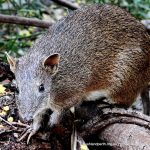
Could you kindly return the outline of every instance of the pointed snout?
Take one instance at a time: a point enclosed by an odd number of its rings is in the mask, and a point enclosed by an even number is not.
[[[28,113],[23,115],[20,114],[19,116],[21,121],[25,122],[30,123],[33,121],[33,117],[32,114]]]

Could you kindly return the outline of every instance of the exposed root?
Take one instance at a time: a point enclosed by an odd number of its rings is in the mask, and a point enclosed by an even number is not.
[[[101,129],[105,128],[109,125],[117,123],[131,124],[135,124],[142,127],[149,129],[150,129],[150,118],[147,116],[139,112],[131,110],[118,109],[114,108],[115,109],[104,109],[102,114],[101,115],[99,114],[97,115],[82,126],[81,131],[84,131],[81,134],[81,136],[87,136],[87,132],[88,134],[92,134],[96,132],[96,131],[100,131]]]

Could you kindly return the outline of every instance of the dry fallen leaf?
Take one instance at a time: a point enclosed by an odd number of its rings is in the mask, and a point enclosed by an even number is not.
[[[0,85],[0,95],[3,95],[5,92],[6,88],[1,84]]]
[[[5,111],[1,111],[0,113],[0,117],[1,116],[3,117],[7,115],[7,112]]]
[[[9,122],[13,122],[14,118],[13,120],[13,117],[8,117],[7,120]]]
[[[5,106],[4,105],[3,110],[7,112],[9,110],[9,106]]]

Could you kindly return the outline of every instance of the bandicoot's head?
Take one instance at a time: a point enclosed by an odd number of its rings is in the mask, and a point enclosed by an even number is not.
[[[12,72],[14,72],[19,93],[18,97],[16,100],[17,105],[19,110],[19,113],[22,119],[26,121],[30,121],[33,119],[33,115],[44,105],[46,108],[48,99],[53,96],[52,93],[51,89],[52,83],[52,78],[55,74],[57,72],[60,58],[59,54],[53,54],[42,58],[36,57],[37,56],[32,57],[29,55],[27,55],[17,60],[7,54],[7,59],[10,65],[10,68]]]

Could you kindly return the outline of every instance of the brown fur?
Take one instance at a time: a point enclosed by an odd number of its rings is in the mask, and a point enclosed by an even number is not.
[[[37,40],[30,50],[24,57],[20,58],[16,67],[15,73],[20,92],[18,102],[20,112],[24,118],[28,118],[28,115],[36,117],[40,115],[43,110],[50,108],[54,111],[58,111],[66,107],[71,107],[85,99],[90,100],[90,95],[94,91],[96,91],[99,97],[104,96],[113,102],[125,105],[130,106],[143,88],[147,85],[150,80],[150,68],[149,64],[150,48],[150,39],[143,25],[124,10],[115,6],[105,5],[95,5],[91,6],[85,7],[75,11],[59,21],[51,27],[49,29],[46,33]],[[43,67],[43,60],[49,56],[58,53],[60,56],[60,61],[58,67],[58,71],[54,76],[48,68]],[[40,84],[43,83],[47,92],[39,96],[37,89]]]

